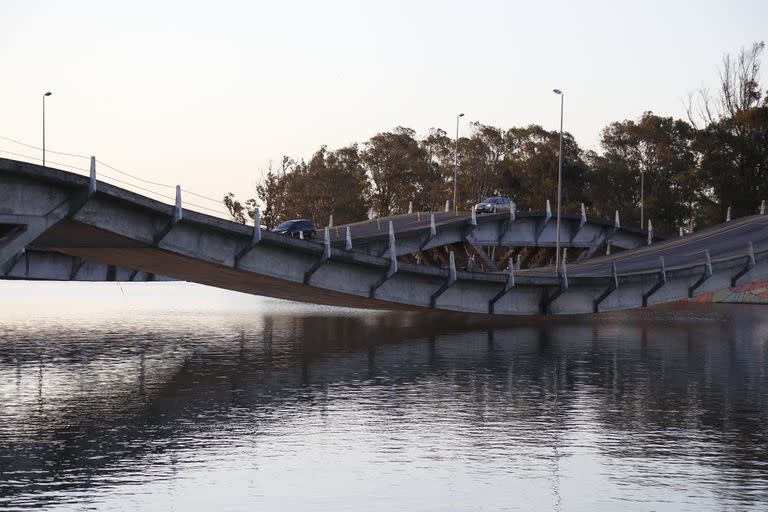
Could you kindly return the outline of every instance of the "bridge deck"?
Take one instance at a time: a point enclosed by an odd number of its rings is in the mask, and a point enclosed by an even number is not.
[[[601,257],[569,265],[568,274],[573,277],[606,276],[611,275],[612,269],[611,265],[615,262],[618,275],[625,275],[657,271],[660,267],[660,257],[664,257],[665,265],[667,269],[689,266],[693,263],[704,263],[706,250],[710,252],[711,260],[715,261],[748,254],[750,242],[756,252],[768,248],[768,217],[764,215],[757,215],[738,219],[693,233],[686,236],[639,248],[625,251],[615,255]],[[555,272],[553,268],[541,268],[523,272],[530,275],[542,275]]]
[[[574,314],[627,309],[687,299],[738,285],[768,281],[768,217],[764,215],[739,219],[683,237],[568,266],[568,279],[549,268],[510,275],[472,272],[397,261],[398,250],[375,253],[323,246],[322,241],[299,240],[183,209],[180,202],[174,207],[111,185],[55,169],[0,159],[0,223],[8,227],[0,235],[0,279],[102,280],[133,280],[139,270],[150,280],[159,275],[250,293],[315,303],[371,308],[432,310],[513,315]],[[480,217],[476,226],[449,214],[442,216],[437,234],[424,239],[428,218],[403,217],[396,243],[418,248],[433,241],[435,247],[471,236],[475,245],[485,240],[502,245],[513,240],[552,244],[555,230],[549,217],[505,219],[505,213]],[[577,220],[560,231],[569,241],[579,244],[623,235],[617,226],[589,224]],[[637,244],[641,239],[629,232],[624,241]],[[667,272],[660,273],[659,256],[664,256]],[[367,229],[379,231],[378,222],[366,222]],[[705,251],[710,250],[711,267],[705,266]],[[616,264],[618,275],[611,279],[612,263]],[[754,248],[754,257],[748,257],[749,242]],[[408,239],[408,231],[422,231]]]

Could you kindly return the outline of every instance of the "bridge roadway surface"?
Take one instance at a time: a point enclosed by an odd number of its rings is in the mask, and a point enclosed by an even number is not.
[[[751,242],[755,251],[768,248],[768,215],[758,215],[737,219],[678,238],[619,253],[569,265],[567,269],[568,275],[575,277],[604,276],[612,274],[612,264],[616,265],[617,274],[623,275],[650,272],[660,269],[660,258],[663,257],[667,269],[690,265],[691,262],[705,262],[705,252],[709,251],[712,261],[747,254]],[[541,275],[554,272],[554,268],[547,267],[524,271],[529,275]]]

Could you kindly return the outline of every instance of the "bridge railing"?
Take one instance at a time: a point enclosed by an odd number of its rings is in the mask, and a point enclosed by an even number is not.
[[[92,157],[95,163],[96,179],[152,198],[170,205],[177,204],[177,186],[181,190],[184,208],[232,221],[231,215],[223,205],[223,201],[188,189],[178,185],[173,185],[143,178],[136,173],[126,171],[93,157],[80,154],[53,150],[45,148],[45,165],[86,176],[91,174]],[[43,165],[42,148],[37,146],[0,135],[0,157],[23,161],[39,165]],[[32,151],[39,151],[41,156],[33,156]]]

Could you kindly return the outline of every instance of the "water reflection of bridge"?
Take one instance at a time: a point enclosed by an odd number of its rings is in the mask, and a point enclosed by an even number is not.
[[[522,447],[550,446],[590,416],[606,433],[601,449],[613,458],[699,458],[725,479],[730,467],[742,474],[764,471],[763,454],[767,448],[768,386],[763,369],[768,356],[768,325],[750,318],[753,310],[745,309],[727,321],[691,309],[677,314],[689,320],[666,321],[663,312],[643,318],[574,323],[510,325],[481,323],[467,327],[448,318],[421,318],[408,314],[377,315],[360,320],[351,317],[269,316],[256,323],[246,321],[228,333],[198,325],[180,329],[93,329],[91,336],[71,333],[54,326],[25,340],[4,340],[0,347],[0,362],[5,411],[0,461],[0,505],[56,486],[59,490],[81,487],[95,475],[130,470],[130,461],[158,451],[173,453],[180,440],[223,429],[254,428],[333,400],[339,389],[378,389],[387,396],[386,414],[412,421],[414,415],[447,415],[455,419],[455,428],[478,433],[491,426],[506,432]],[[634,436],[632,444],[623,441],[623,431]],[[689,437],[706,431],[706,441]],[[37,343],[43,336],[56,343]],[[414,395],[413,388],[429,391]]]

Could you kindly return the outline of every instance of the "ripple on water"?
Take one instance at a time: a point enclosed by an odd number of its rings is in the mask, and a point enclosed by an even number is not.
[[[764,510],[768,505],[768,314],[767,308],[691,307],[543,323],[462,321],[438,315],[360,312],[262,301],[247,311],[200,308],[191,312],[166,308],[99,311],[88,315],[52,312],[40,319],[16,312],[0,317],[0,508],[246,510],[443,510],[451,506],[458,510]]]

